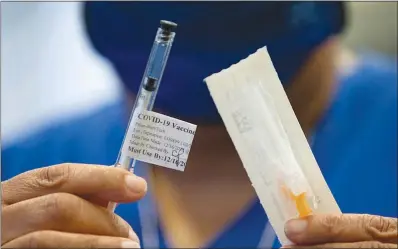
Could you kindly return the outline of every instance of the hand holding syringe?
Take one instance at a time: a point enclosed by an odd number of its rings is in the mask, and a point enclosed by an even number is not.
[[[141,84],[131,115],[126,134],[128,134],[128,130],[133,128],[134,122],[133,118],[136,111],[148,111],[152,110],[156,96],[167,61],[175,35],[174,29],[177,27],[177,24],[167,21],[160,21],[160,27],[157,32],[147,65]],[[124,143],[128,142],[125,136],[115,167],[119,167],[128,170],[133,173],[136,162],[136,160],[123,152]],[[109,203],[108,210],[114,211],[116,207],[116,203]]]

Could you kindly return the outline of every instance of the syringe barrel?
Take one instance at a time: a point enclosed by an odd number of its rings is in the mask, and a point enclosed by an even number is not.
[[[167,21],[160,21],[161,26],[158,29],[156,35],[149,58],[146,67],[144,75],[142,79],[140,90],[138,96],[140,96],[141,89],[143,89],[148,79],[155,79],[156,83],[152,94],[151,95],[151,101],[148,102],[149,106],[143,107],[147,110],[152,110],[154,102],[162,77],[169,55],[174,39],[176,33],[172,31],[178,26],[175,23]],[[133,110],[138,107],[136,102]]]
[[[158,29],[156,35],[145,70],[138,93],[137,92],[135,103],[132,110],[131,115],[126,133],[126,136],[134,120],[132,120],[135,111],[140,110],[142,111],[147,110],[152,110],[156,96],[167,61],[174,40],[175,34],[174,29],[178,26],[175,23],[162,20]],[[126,137],[125,137],[117,159],[116,166],[121,167],[127,170],[128,169],[133,170],[135,162],[133,159],[128,156],[123,155],[123,146],[126,141]]]
[[[135,127],[129,127],[135,123],[133,119],[135,111],[140,110],[142,111],[147,110],[152,110],[156,96],[167,61],[175,35],[173,31],[177,26],[175,23],[167,21],[160,21],[160,27],[157,31],[155,39],[147,64],[143,78],[141,82],[139,91],[136,97],[135,103],[132,110],[127,130],[115,165],[117,167],[134,172],[134,167],[137,161],[128,155],[123,155],[123,148],[126,141],[126,137],[130,129]],[[117,204],[111,201],[108,205],[108,210],[113,212],[115,209]]]

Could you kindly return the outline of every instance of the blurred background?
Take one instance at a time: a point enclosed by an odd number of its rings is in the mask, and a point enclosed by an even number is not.
[[[81,2],[1,2],[1,133],[3,146],[17,139],[32,133],[52,122],[58,122],[72,115],[83,114],[120,97],[120,90],[118,86],[118,80],[109,64],[97,56],[88,43],[86,36],[82,27],[81,12]],[[357,50],[365,49],[377,51],[393,57],[397,57],[397,2],[351,2],[347,4],[349,8],[349,24],[342,38],[346,45]]]

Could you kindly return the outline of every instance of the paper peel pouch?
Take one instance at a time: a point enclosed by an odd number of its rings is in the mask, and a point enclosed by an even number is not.
[[[341,212],[320,170],[305,136],[296,117],[272,63],[266,47],[260,49],[255,53],[228,68],[206,78],[205,81],[215,104],[237,151],[260,201],[279,240],[282,245],[291,245],[284,232],[284,225],[289,219],[308,216],[317,213],[341,214]]]

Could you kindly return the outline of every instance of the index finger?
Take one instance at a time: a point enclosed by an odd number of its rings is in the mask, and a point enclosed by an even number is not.
[[[8,205],[40,196],[58,192],[64,192],[82,196],[91,196],[108,201],[119,202],[130,202],[135,201],[141,198],[145,195],[147,186],[145,180],[125,170],[113,167],[95,165],[66,163],[58,165],[40,168],[23,173],[2,183],[2,194],[3,202]]]
[[[330,243],[338,242],[338,243],[366,241],[378,241],[384,243],[392,243],[397,244],[397,218],[392,218],[372,215],[356,214],[345,214],[341,215],[316,215],[301,219],[297,219],[287,222],[285,229],[287,237],[294,243],[300,245],[306,245]]]

